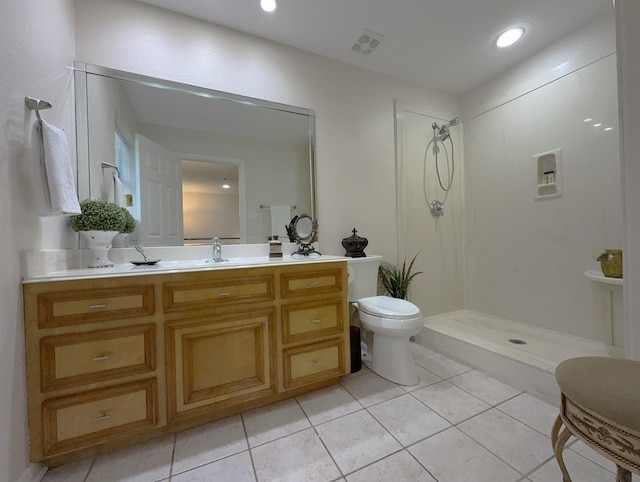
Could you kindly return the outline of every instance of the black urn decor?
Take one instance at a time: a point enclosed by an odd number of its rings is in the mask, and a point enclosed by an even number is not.
[[[357,235],[357,231],[354,227],[353,231],[353,235],[342,240],[342,246],[345,248],[346,252],[345,256],[355,258],[366,257],[364,250],[368,244],[368,239]]]

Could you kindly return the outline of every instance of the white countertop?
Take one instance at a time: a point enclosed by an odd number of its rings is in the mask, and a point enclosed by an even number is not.
[[[24,283],[44,282],[74,280],[94,278],[105,278],[125,276],[138,276],[143,275],[215,270],[232,268],[237,269],[265,266],[346,261],[351,258],[326,255],[304,256],[285,255],[281,258],[270,258],[266,256],[260,256],[237,258],[229,258],[225,261],[216,263],[206,259],[190,260],[162,260],[154,265],[145,265],[137,266],[130,263],[116,264],[112,267],[104,268],[88,268],[60,270],[24,279]]]

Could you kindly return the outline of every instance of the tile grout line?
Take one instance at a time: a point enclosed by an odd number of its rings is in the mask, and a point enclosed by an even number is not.
[[[402,449],[394,452],[381,459],[377,460],[358,470],[362,470],[364,468],[377,463],[398,453],[404,451],[418,463],[436,482],[439,482],[437,478],[418,460],[413,455],[408,449],[410,447],[433,436],[443,432],[452,427],[450,426],[433,433],[426,437],[409,445],[405,446],[377,419],[373,413],[369,412],[368,407],[364,408],[382,427],[391,437],[399,443]],[[421,401],[414,397],[412,397],[424,405],[428,409],[449,423],[451,423]],[[412,395],[408,392],[399,397],[395,397],[391,400],[406,395]],[[372,405],[372,407],[380,404],[385,402],[381,402],[378,404]]]
[[[543,465],[547,463],[554,458],[553,454],[531,470],[525,473],[524,473],[518,469],[509,462],[493,451],[484,445],[481,441],[477,440],[463,430],[457,427],[456,423],[456,428],[483,448],[513,469],[518,473],[522,475],[521,480],[528,477],[532,473],[539,469]],[[524,393],[523,392],[495,405],[491,406],[490,408],[458,423],[461,424],[479,415],[486,413],[493,409],[497,409],[500,413],[504,413],[496,407],[498,405],[504,403]],[[505,413],[506,416],[512,419],[537,433],[540,433],[538,431],[533,429],[521,421],[510,415]]]
[[[410,456],[433,478],[435,482],[440,482],[434,474],[429,471],[427,467],[426,467],[409,451],[407,446],[405,449]],[[443,431],[441,431],[437,433],[441,433]]]
[[[245,437],[245,441],[247,445],[247,448],[251,462],[255,482],[258,482],[257,473],[253,457],[252,448],[250,445],[247,431],[244,416],[245,411],[240,414],[240,417],[242,424]]]
[[[177,433],[173,435],[173,443],[170,466],[169,475],[168,481],[171,482],[171,479],[173,475],[173,466],[174,464],[176,447],[177,439],[178,434]]]
[[[523,393],[504,401],[494,407],[495,408],[502,413],[507,416],[508,416],[521,423],[540,434],[545,436],[550,439],[550,438],[549,434],[544,433],[534,427],[512,415],[502,409],[499,408],[499,406],[520,396],[524,393],[526,393],[527,392],[523,392]]]
[[[317,437],[320,441],[322,445],[326,452],[329,456],[334,465],[337,469],[341,476],[333,480],[338,480],[345,477],[345,475],[342,470],[337,463],[334,458],[330,451],[326,445],[321,435],[317,432],[316,427],[311,421],[308,416],[297,397],[294,397],[298,405],[307,419],[310,425],[310,427],[314,432]]]
[[[240,454],[244,452],[248,452],[251,450],[247,448],[247,449],[220,457],[214,460],[208,462],[202,463],[199,465],[194,466],[180,472],[176,472],[175,474],[172,474],[172,477],[184,474],[197,469],[228,459],[232,457]]]
[[[88,478],[96,462],[97,458],[98,457],[94,457],[92,462],[83,480],[83,482],[87,482],[88,480]]]

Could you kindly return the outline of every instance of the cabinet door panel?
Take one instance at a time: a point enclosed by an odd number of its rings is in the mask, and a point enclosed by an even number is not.
[[[182,412],[231,399],[247,397],[256,392],[271,392],[275,390],[275,372],[270,354],[273,350],[270,346],[273,342],[274,310],[263,310],[234,316],[205,318],[187,322],[172,322],[167,325],[167,339],[169,359],[169,405],[170,417]]]

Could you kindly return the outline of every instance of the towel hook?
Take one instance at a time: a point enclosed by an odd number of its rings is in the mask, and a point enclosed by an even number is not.
[[[41,124],[42,120],[39,110],[44,109],[42,110],[53,108],[52,104],[46,101],[27,96],[25,99],[25,104],[29,110],[34,110],[36,114],[37,119]]]

